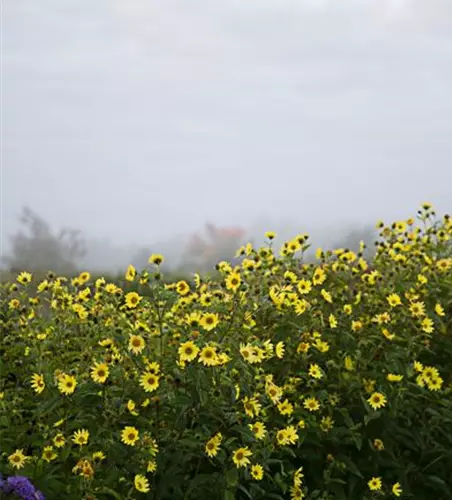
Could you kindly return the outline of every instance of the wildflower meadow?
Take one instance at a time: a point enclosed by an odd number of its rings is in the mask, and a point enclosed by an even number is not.
[[[43,281],[25,270],[1,286],[0,322],[2,331],[0,405],[1,487],[5,497],[59,499],[160,499],[164,500],[303,499],[371,500],[381,498],[452,499],[452,218],[437,215],[428,202],[412,218],[387,225],[378,222],[379,236],[371,257],[366,258],[366,248],[307,251],[311,246],[308,234],[300,234],[276,249],[274,233],[268,232],[263,247],[244,246],[238,250],[235,263],[220,262],[211,278],[208,273],[169,283],[164,278],[164,255],[152,255],[144,272],[129,266],[121,282],[91,277],[89,272],[63,277],[49,272]]]

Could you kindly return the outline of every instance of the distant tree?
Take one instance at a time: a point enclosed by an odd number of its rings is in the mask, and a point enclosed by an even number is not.
[[[80,260],[85,254],[85,243],[79,231],[74,229],[65,228],[54,234],[46,221],[28,207],[23,207],[20,219],[22,227],[11,239],[12,248],[11,255],[4,260],[12,272],[17,272],[22,270],[37,271],[43,271],[52,270],[59,273],[70,273],[76,271]]]
[[[224,260],[233,260],[235,252],[241,244],[246,233],[244,229],[237,227],[218,227],[211,223],[206,223],[205,228],[205,236],[196,233],[192,235],[190,239],[183,255],[183,259],[184,267],[203,272],[212,270],[219,261]]]

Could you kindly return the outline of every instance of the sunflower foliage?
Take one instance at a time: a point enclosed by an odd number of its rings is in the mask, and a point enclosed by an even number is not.
[[[168,284],[161,277],[162,255],[151,255],[148,269],[139,273],[130,265],[120,286],[84,272],[71,280],[51,274],[39,284],[24,270],[14,283],[2,284],[1,310],[2,340],[0,404],[1,474],[27,476],[47,498],[84,499],[307,499],[371,499],[383,497],[452,499],[452,222],[448,216],[438,218],[430,204],[424,204],[416,217],[389,225],[377,224],[380,235],[372,261],[364,260],[364,244],[358,249],[317,250],[315,261],[306,259],[310,239],[303,233],[274,250],[274,233],[266,233],[267,243],[259,249],[249,244],[239,249],[240,265],[219,262],[219,278],[195,276],[192,282],[181,280]]]

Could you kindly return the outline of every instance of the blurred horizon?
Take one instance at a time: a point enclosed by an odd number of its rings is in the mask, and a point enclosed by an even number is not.
[[[256,247],[268,244],[265,232],[275,230],[276,236],[272,243],[277,253],[283,243],[302,233],[309,234],[309,248],[307,254],[311,256],[319,246],[325,249],[344,247],[356,250],[361,240],[365,241],[369,248],[377,236],[374,225],[345,225],[338,227],[311,228],[309,232],[306,225],[298,227],[294,224],[275,224],[269,228],[265,226],[265,221],[257,221],[252,227],[220,226],[208,222],[196,232],[176,234],[168,240],[145,244],[116,242],[107,238],[92,238],[76,228],[65,227],[59,228],[51,227],[38,213],[25,206],[17,232],[10,236],[10,240],[13,244],[10,250],[3,253],[3,269],[9,268],[8,261],[14,262],[11,268],[18,269],[40,270],[51,269],[52,255],[58,262],[65,259],[63,248],[81,247],[84,252],[69,259],[74,266],[74,270],[87,270],[94,272],[122,273],[130,263],[140,269],[147,267],[147,260],[152,253],[164,254],[165,262],[164,268],[171,271],[189,273],[201,271],[212,271],[220,260],[231,260],[240,246],[251,243]],[[63,234],[67,236],[74,232],[76,245],[71,243],[71,238],[58,239]],[[46,262],[43,266],[36,265],[39,262]],[[237,234],[230,237],[232,232]]]

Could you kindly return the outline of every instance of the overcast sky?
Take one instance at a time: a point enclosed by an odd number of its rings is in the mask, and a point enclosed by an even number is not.
[[[399,218],[410,216],[425,199],[434,202],[440,211],[452,210],[452,0],[3,0],[3,163],[3,236],[15,229],[21,206],[27,204],[55,226],[74,225],[90,235],[126,242],[156,241],[198,228],[206,221],[247,226],[260,218],[306,222],[322,225],[346,221],[374,221],[380,217]]]

